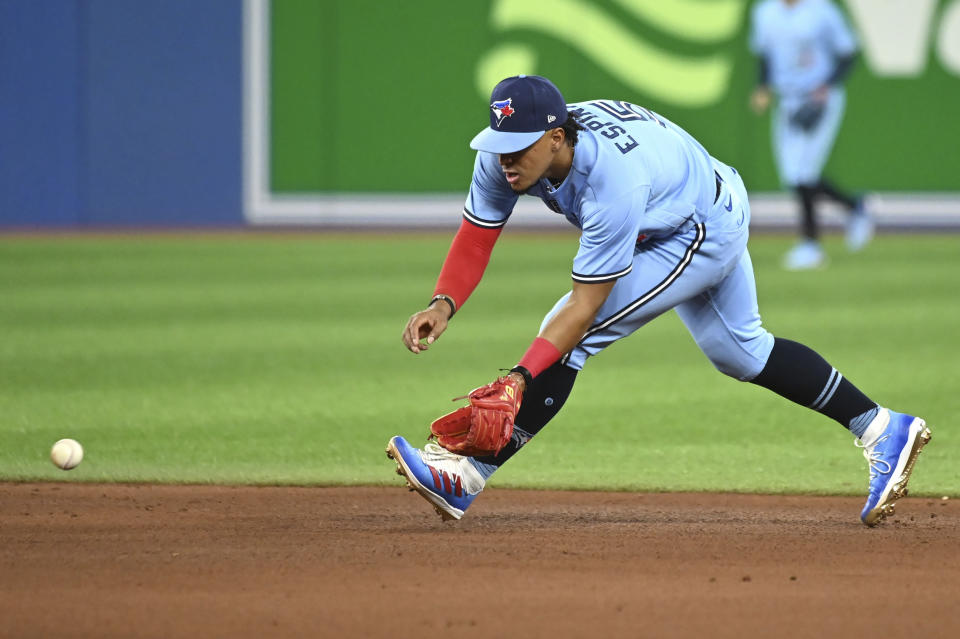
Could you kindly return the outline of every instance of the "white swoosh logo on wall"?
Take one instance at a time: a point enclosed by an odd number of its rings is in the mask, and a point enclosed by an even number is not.
[[[583,56],[633,90],[678,106],[697,107],[708,105],[720,99],[728,85],[733,63],[728,55],[714,54],[696,57],[668,52],[651,45],[602,10],[582,0],[496,0],[491,11],[491,24],[498,31],[526,29],[544,33],[579,51]],[[643,0],[614,0],[632,13],[672,35],[699,42],[713,42],[736,35],[746,0],[660,0],[654,3]],[[479,93],[486,96],[499,79],[519,73],[535,73],[537,54],[532,47],[507,42],[490,51],[478,62],[476,79]]]

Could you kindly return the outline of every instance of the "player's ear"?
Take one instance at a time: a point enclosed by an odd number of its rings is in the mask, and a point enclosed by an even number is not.
[[[558,152],[564,145],[566,138],[565,131],[561,126],[550,130],[551,144],[551,148],[553,152]]]

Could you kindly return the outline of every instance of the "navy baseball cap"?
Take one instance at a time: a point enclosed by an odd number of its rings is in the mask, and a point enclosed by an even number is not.
[[[491,95],[490,126],[475,136],[469,146],[474,149],[498,154],[519,151],[533,144],[548,130],[562,126],[568,118],[566,104],[561,93],[551,81],[544,77],[532,75],[521,75],[504,79],[494,88]]]

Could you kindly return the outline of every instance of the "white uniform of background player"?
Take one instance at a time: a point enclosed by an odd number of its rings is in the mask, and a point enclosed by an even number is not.
[[[770,102],[770,90],[779,98],[772,117],[772,137],[776,162],[782,184],[796,192],[802,211],[802,241],[786,256],[784,265],[791,269],[814,268],[824,263],[825,256],[820,245],[815,202],[822,195],[840,202],[848,211],[847,243],[849,250],[859,250],[869,242],[873,231],[872,221],[863,208],[862,200],[843,193],[821,176],[840,127],[845,107],[845,93],[842,83],[852,64],[857,50],[856,40],[838,8],[828,0],[763,0],[753,8],[751,23],[750,46],[761,62],[759,84],[752,97],[752,106],[759,113],[765,111]]]

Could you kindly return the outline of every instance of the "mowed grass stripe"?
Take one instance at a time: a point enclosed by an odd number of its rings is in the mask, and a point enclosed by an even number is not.
[[[0,250],[0,479],[285,484],[393,484],[398,481],[381,449],[392,434],[422,442],[430,420],[458,405],[448,401],[512,366],[535,334],[544,313],[569,287],[569,270],[576,247],[575,234],[539,235],[506,232],[482,283],[435,348],[417,357],[405,351],[398,336],[408,316],[427,301],[450,240],[449,235],[229,235],[3,238]],[[866,486],[866,465],[847,432],[829,420],[751,385],[738,383],[715,372],[672,312],[590,361],[563,412],[533,443],[493,478],[492,486],[643,490],[698,490],[859,494]],[[793,238],[763,235],[751,239],[763,317],[771,332],[810,344],[875,399],[894,408],[921,413],[934,428],[934,440],[924,453],[912,485],[914,494],[960,494],[950,454],[957,439],[949,425],[960,404],[956,395],[958,255],[956,235],[881,235],[863,254],[847,255],[838,239],[829,237],[830,268],[810,273],[786,274],[777,264]],[[66,475],[47,461],[49,446],[60,437],[74,437],[86,445],[85,463]]]

